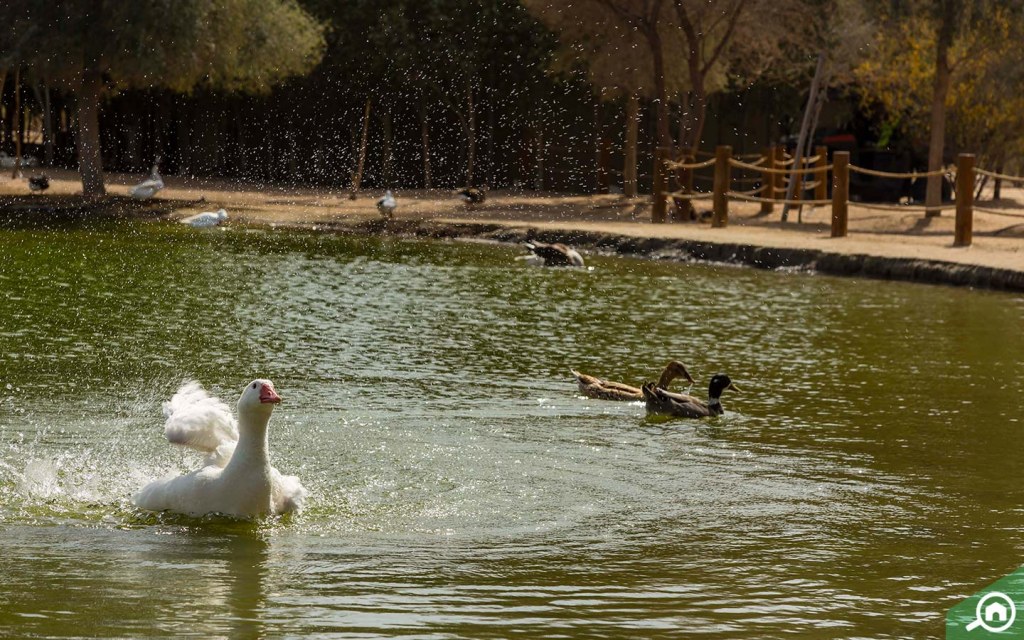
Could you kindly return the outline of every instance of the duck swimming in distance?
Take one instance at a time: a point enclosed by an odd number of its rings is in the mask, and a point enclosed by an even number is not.
[[[531,251],[532,255],[540,259],[542,266],[568,266],[581,267],[585,266],[582,256],[573,248],[561,243],[554,243],[550,244],[535,241],[525,242],[525,246]]]

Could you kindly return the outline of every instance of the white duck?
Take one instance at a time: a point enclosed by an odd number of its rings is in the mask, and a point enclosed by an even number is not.
[[[241,517],[286,513],[299,510],[307,493],[296,476],[284,476],[271,466],[268,447],[267,426],[275,404],[281,401],[271,381],[258,378],[247,385],[237,403],[238,419],[237,424],[224,402],[208,395],[198,382],[186,382],[163,408],[166,416],[165,435],[170,442],[190,447],[207,454],[204,466],[186,475],[172,476],[147,484],[135,497],[136,506],[153,511],[170,511],[191,515],[218,513]]]
[[[378,210],[385,219],[392,219],[394,215],[394,211],[397,206],[397,202],[390,190],[386,190],[384,197],[377,201],[377,206]]]
[[[134,199],[148,199],[154,196],[158,191],[162,190],[165,186],[159,173],[158,168],[161,158],[157,156],[148,179],[130,188],[129,193]]]
[[[200,228],[217,226],[228,219],[228,215],[225,209],[221,208],[214,212],[204,212],[187,217],[180,220],[181,224],[187,224],[193,227]]]

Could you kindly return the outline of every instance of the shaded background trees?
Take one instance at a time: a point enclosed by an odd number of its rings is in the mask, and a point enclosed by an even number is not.
[[[100,138],[100,102],[105,94],[119,89],[159,87],[185,93],[200,83],[237,90],[263,91],[279,79],[308,71],[319,60],[322,41],[318,24],[293,0],[220,0],[215,4],[198,0],[179,0],[173,3],[138,3],[77,0],[50,3],[27,0],[11,0],[0,8],[0,24],[5,25],[0,41],[10,48],[13,65],[47,81],[57,83],[75,98],[77,127],[77,156],[85,195],[96,195],[104,193]]]
[[[1021,18],[1017,2],[988,3],[991,29],[977,30],[976,11],[954,0],[724,0],[712,3],[684,0],[580,0],[571,4],[543,0],[300,0],[151,3],[146,4],[93,0],[46,3],[13,0],[0,8],[0,149],[13,154],[23,137],[45,162],[81,168],[86,193],[102,191],[101,168],[143,172],[159,152],[169,173],[331,186],[356,192],[362,187],[452,187],[472,184],[601,191],[619,183],[629,196],[650,184],[644,173],[656,145],[674,146],[679,157],[723,142],[740,152],[755,151],[796,133],[818,51],[827,53],[830,71],[820,128],[855,130],[858,146],[906,147],[919,157],[931,146],[943,20],[952,20],[947,98],[950,128],[940,136],[948,158],[947,140],[1012,164],[1020,146],[1012,135],[991,135],[994,128],[1018,128],[1014,97]],[[621,176],[611,180],[612,166],[622,168]],[[990,52],[963,58],[963,52]]]

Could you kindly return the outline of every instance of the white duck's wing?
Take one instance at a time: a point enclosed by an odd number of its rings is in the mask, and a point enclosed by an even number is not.
[[[296,512],[301,510],[308,492],[302,485],[297,476],[288,476],[281,474],[276,468],[270,467],[272,485],[271,496],[273,512],[278,514]]]
[[[237,424],[228,405],[207,393],[198,382],[188,381],[181,386],[171,399],[163,404],[163,410],[167,419],[164,428],[165,435],[169,442],[195,449],[208,455],[207,464],[225,464],[230,458],[238,439],[238,431]]]

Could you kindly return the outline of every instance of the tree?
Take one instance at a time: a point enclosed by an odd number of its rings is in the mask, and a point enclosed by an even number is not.
[[[604,99],[626,98],[626,130],[624,154],[624,194],[630,197],[637,195],[636,175],[639,99],[657,100],[659,93],[654,57],[648,39],[637,30],[618,19],[605,3],[594,0],[577,4],[570,11],[561,3],[550,0],[523,0],[526,8],[558,35],[560,46],[551,63],[551,70],[563,77],[571,76],[583,68],[587,80],[597,95]],[[683,68],[676,64],[663,69],[662,92],[667,95],[685,91],[687,78]],[[679,33],[667,30],[659,39],[666,56],[674,59],[684,55],[683,42]],[[668,127],[668,113],[658,112],[659,126],[664,115],[664,127]]]
[[[891,129],[904,131],[918,146],[928,145],[928,171],[941,170],[945,155],[947,112],[960,84],[981,71],[988,52],[995,51],[1012,56],[1019,47],[1019,43],[999,36],[998,22],[1016,11],[1019,20],[1020,3],[1008,3],[996,0],[908,0],[902,3],[882,4],[878,9],[883,27],[879,32],[870,58],[856,69],[856,74],[867,104],[879,104],[885,113]],[[929,176],[926,193],[926,216],[938,216],[941,197],[941,176]],[[927,131],[927,140],[921,135]]]
[[[656,103],[656,136],[659,146],[670,147],[672,142],[669,124],[669,102],[666,75],[665,50],[662,37],[663,11],[667,3],[663,0],[596,0],[624,25],[642,35],[648,46],[651,61],[654,90],[654,99]]]
[[[37,75],[58,82],[76,97],[78,121],[77,153],[85,196],[105,194],[100,151],[99,111],[103,97],[118,89],[159,87],[186,92],[200,84],[232,90],[264,91],[279,80],[309,71],[320,58],[323,46],[322,27],[293,0],[177,0],[173,2],[114,2],[107,0],[68,0],[64,2],[39,2],[35,0],[9,0],[0,6],[0,56],[26,33],[32,34],[19,50],[22,64]]]
[[[1003,171],[1007,160],[1024,153],[1024,98],[1019,89],[1024,81],[1024,53],[1018,45],[1024,38],[1024,23],[1019,12],[1006,7],[997,7],[987,16],[987,28],[980,32],[986,43],[974,43],[970,73],[959,74],[959,81],[951,86],[949,98],[949,138],[957,147],[978,152],[982,158],[978,161],[999,172]],[[993,198],[999,199],[999,180],[995,184]]]
[[[807,0],[590,0],[581,0],[568,6],[549,0],[523,0],[527,7],[558,33],[564,45],[570,46],[587,66],[589,77],[595,88],[616,87],[631,93],[646,94],[657,103],[657,145],[673,147],[669,116],[669,95],[679,95],[680,125],[678,136],[679,157],[693,157],[701,141],[709,96],[730,86],[731,81],[751,82],[785,56],[801,52],[815,13]],[[680,176],[685,186],[689,177]]]

